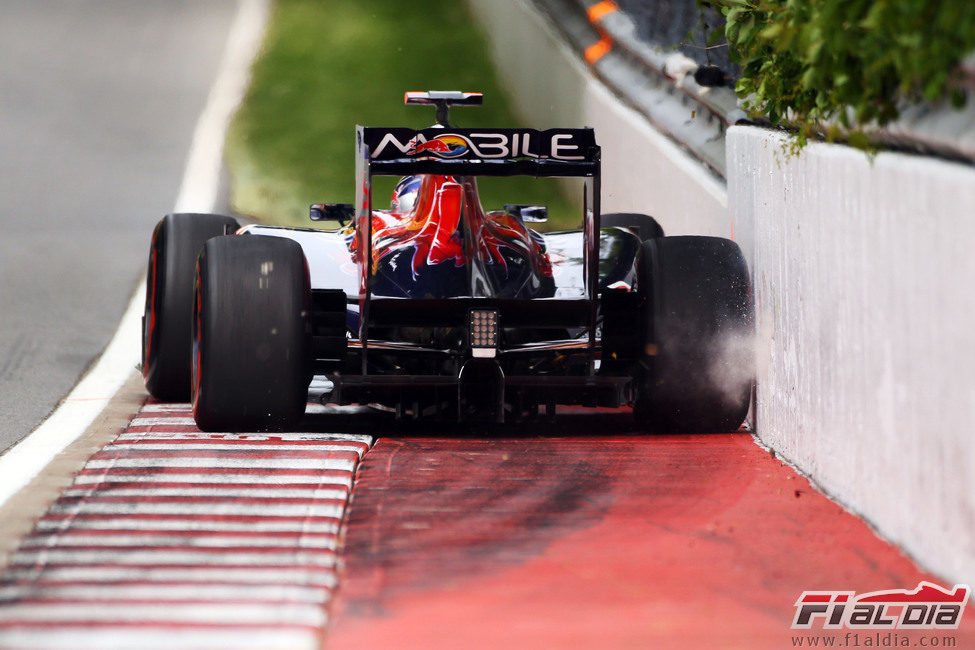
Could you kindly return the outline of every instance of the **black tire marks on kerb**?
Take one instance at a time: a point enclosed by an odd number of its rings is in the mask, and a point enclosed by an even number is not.
[[[385,601],[411,591],[432,589],[470,577],[522,563],[542,553],[552,541],[599,522],[613,500],[612,476],[586,458],[576,445],[564,441],[392,439],[381,439],[367,454],[358,472],[343,553],[346,564],[345,575],[354,581],[343,585],[347,616],[382,616]]]

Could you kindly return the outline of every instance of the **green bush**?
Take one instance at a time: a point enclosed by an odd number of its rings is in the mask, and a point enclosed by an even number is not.
[[[883,125],[898,117],[900,105],[949,99],[957,107],[967,99],[958,81],[958,63],[975,48],[975,4],[967,0],[699,0],[700,5],[717,8],[726,18],[724,30],[732,59],[741,65],[741,75],[735,87],[751,113],[764,116],[776,124],[787,124],[797,128],[800,147],[813,132],[824,132],[830,140],[841,134],[836,124],[851,130],[849,143],[861,146],[867,144],[863,130]]]

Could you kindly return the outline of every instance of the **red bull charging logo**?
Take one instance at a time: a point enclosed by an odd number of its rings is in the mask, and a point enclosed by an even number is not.
[[[410,146],[407,152],[408,155],[417,155],[425,153],[430,153],[442,158],[452,158],[461,156],[468,152],[470,148],[469,144],[465,138],[457,135],[442,135],[425,142],[421,142],[415,139],[410,142]]]

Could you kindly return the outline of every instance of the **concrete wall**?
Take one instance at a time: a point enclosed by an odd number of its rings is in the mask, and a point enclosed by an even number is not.
[[[668,139],[652,128],[642,116],[621,104],[581,63],[578,54],[570,50],[542,16],[522,0],[470,0],[469,4],[489,34],[492,54],[514,105],[528,125],[539,128],[592,126],[602,147],[603,193],[602,212],[641,212],[655,216],[668,234],[707,234],[730,236],[732,229],[728,214],[725,184]]]
[[[797,158],[784,154],[780,135],[747,126],[728,131],[728,187],[599,84],[540,15],[522,0],[469,0],[470,6],[489,31],[493,53],[517,108],[533,127],[592,125],[603,148],[603,211],[638,211],[655,215],[669,234],[708,234],[734,237],[743,247],[752,269],[759,328],[759,373],[755,422],[760,438],[807,474],[824,490],[912,554],[921,565],[948,579],[975,585],[975,256],[968,251],[975,245],[975,168],[900,154],[880,154],[872,161],[861,153],[842,146],[812,144]]]
[[[756,410],[760,438],[811,476],[826,492],[873,524],[881,533],[907,550],[919,563],[949,579],[975,584],[975,237],[975,168],[909,155],[882,153],[872,160],[857,150],[835,145],[812,144],[796,158],[783,153],[783,135],[751,127],[733,127],[728,134],[729,204],[753,274],[762,359]]]

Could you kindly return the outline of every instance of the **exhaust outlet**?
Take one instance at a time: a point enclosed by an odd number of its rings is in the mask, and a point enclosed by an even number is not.
[[[504,406],[505,396],[503,371],[496,360],[475,358],[467,361],[461,369],[458,378],[458,422],[481,422],[504,423]]]

